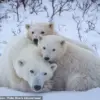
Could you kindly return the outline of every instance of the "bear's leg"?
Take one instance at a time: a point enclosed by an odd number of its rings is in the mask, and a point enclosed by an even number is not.
[[[85,91],[95,87],[94,82],[91,78],[86,76],[87,75],[79,74],[75,74],[70,76],[69,76],[67,81],[66,82],[66,90],[71,91]]]
[[[48,92],[52,91],[53,86],[53,82],[54,81],[51,80],[47,81],[44,85],[44,87],[42,91],[40,92]]]

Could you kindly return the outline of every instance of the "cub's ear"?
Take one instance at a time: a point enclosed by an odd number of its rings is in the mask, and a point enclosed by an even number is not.
[[[40,45],[43,39],[43,37],[39,37],[38,42],[38,47]]]
[[[43,38],[42,36],[40,37],[39,38],[40,41],[44,39]]]
[[[54,23],[49,23],[49,28],[53,29],[54,27]]]
[[[20,67],[23,67],[25,63],[25,61],[23,60],[18,60],[18,63]]]
[[[25,26],[26,29],[29,29],[30,27],[29,23],[28,25],[27,23]]]
[[[53,63],[52,65],[51,63],[51,68],[53,72],[55,72],[57,68],[57,64]]]
[[[65,44],[65,40],[63,40],[59,42],[61,43],[59,44],[64,45]]]
[[[39,39],[41,41],[46,37],[44,36],[40,36]]]

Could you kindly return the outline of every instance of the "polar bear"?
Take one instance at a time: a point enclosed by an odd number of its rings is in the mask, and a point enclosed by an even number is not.
[[[33,24],[27,24],[25,25],[27,33],[27,37],[31,40],[36,44],[38,44],[38,40],[40,40],[42,36],[47,35],[51,35],[56,34],[54,31],[53,23],[37,23]]]
[[[1,64],[0,62],[0,87],[6,87],[14,89],[25,92],[47,92],[51,90],[52,88],[52,81],[49,80],[52,78],[52,77],[57,67],[57,65],[55,64],[50,64],[44,61],[42,57],[39,54],[37,47],[32,44],[28,44],[30,45],[26,45],[26,47],[25,47],[20,51],[16,57],[16,58],[14,57],[13,61],[9,63],[9,60],[7,59],[11,59],[7,56],[2,56],[0,60]]]
[[[54,89],[57,90],[67,90],[71,91],[73,90],[80,91],[84,91],[92,88],[99,87],[100,87],[100,58],[96,56],[91,52],[88,51],[88,50],[81,48],[78,46],[73,44],[66,41],[61,37],[56,35],[47,35],[49,36],[44,36],[42,40],[39,43],[39,47],[41,52],[41,56],[47,61],[52,62],[50,63],[54,62],[57,63],[58,67],[53,78],[54,82],[55,82]]]
[[[54,28],[54,23],[36,23],[34,24],[27,24],[25,25],[27,33],[28,34],[26,34],[29,39],[33,41],[33,44],[34,42],[37,46],[39,40],[41,40],[42,36],[49,35],[59,35],[61,34],[57,34],[57,33]],[[69,42],[77,45],[81,47],[90,51],[94,52],[94,50],[90,48],[86,45],[77,41],[73,40],[70,39],[66,37],[66,38],[62,36],[65,40]]]

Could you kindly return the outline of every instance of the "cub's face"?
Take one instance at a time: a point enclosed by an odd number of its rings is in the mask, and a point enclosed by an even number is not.
[[[44,36],[40,42],[39,41],[39,45],[41,52],[41,54],[44,59],[45,60],[50,62],[54,62],[62,56],[63,54],[65,41],[61,38],[58,37],[60,36],[52,35],[47,35],[49,36]]]
[[[41,40],[42,36],[53,34],[54,34],[54,30],[53,25],[52,23],[38,23],[36,24],[30,25],[28,24],[26,25],[27,33],[28,38],[32,40],[34,44],[38,45],[38,41]]]
[[[24,57],[19,57],[16,61],[14,65],[14,68],[17,75],[21,78],[28,82],[30,87],[32,91],[37,92],[39,92],[43,90],[45,83],[51,79],[52,78],[55,71],[57,67],[57,65],[55,64],[50,64],[46,62],[42,59],[42,56],[41,59],[37,58],[39,59],[35,58],[37,59],[29,58],[27,60],[27,56],[25,59],[25,57],[23,58]]]

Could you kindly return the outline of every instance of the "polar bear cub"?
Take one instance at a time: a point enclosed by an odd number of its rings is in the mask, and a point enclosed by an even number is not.
[[[3,59],[0,60],[1,61],[0,68],[1,68],[0,71],[0,86],[3,87],[7,87],[18,90],[28,92],[45,92],[50,91],[50,90],[52,87],[52,85],[50,85],[50,80],[52,77],[57,67],[57,65],[55,64],[50,64],[44,61],[42,57],[40,56],[37,48],[32,45],[34,44],[30,44],[28,45],[20,51],[18,55],[14,61],[13,60],[12,65],[9,66],[5,60]]]
[[[38,44],[38,40],[40,40],[42,36],[49,35],[57,34],[54,32],[54,28],[52,23],[36,23],[34,24],[26,24],[26,26],[25,26],[27,30],[27,37],[31,40],[37,45]]]
[[[54,28],[54,24],[52,23],[36,23],[34,24],[26,24],[27,36],[32,42],[33,40],[33,43],[37,45],[39,40],[41,40],[42,36],[51,35],[60,35],[58,34],[57,33]],[[76,45],[78,45],[78,46],[88,50],[94,52],[93,50],[86,45],[77,41],[73,40],[70,39],[66,37],[66,38],[62,36],[65,40]]]
[[[56,70],[54,78],[53,76],[54,83],[55,81],[55,87],[54,85],[55,90],[71,90],[82,91],[97,87],[100,87],[100,58],[96,56],[91,52],[88,51],[88,50],[81,48],[78,46],[73,44],[66,41],[61,37],[56,35],[47,35],[49,36],[44,36],[42,40],[39,43],[39,49],[40,47],[42,57],[47,61],[52,62],[56,62],[58,66],[57,70]]]

